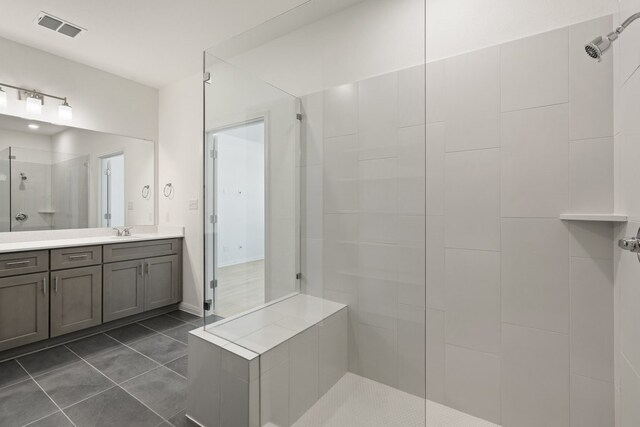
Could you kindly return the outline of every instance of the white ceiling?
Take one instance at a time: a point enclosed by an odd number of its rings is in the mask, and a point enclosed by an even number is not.
[[[30,46],[154,87],[160,87],[199,71],[202,65],[202,51],[260,24],[267,20],[303,3],[308,0],[102,0],[0,0],[0,8],[3,18],[0,24],[0,36]],[[41,10],[89,30],[74,39],[35,25],[35,18]]]

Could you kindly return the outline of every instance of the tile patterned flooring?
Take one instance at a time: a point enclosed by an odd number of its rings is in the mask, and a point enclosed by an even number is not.
[[[0,363],[0,427],[39,427],[164,426],[182,427],[193,425],[185,417],[187,379],[187,332],[202,325],[202,319],[184,312],[176,311],[79,340]]]

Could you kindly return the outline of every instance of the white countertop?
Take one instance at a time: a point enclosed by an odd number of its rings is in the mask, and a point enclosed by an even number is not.
[[[115,231],[108,229],[96,229],[64,230],[4,233],[0,234],[0,253],[19,252],[26,251],[72,247],[98,245],[123,243],[184,237],[184,226],[169,227],[143,226],[145,227],[134,227],[131,236],[116,236]]]

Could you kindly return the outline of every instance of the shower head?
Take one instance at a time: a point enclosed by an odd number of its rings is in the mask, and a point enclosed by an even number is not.
[[[636,13],[628,18],[617,28],[612,32],[604,36],[600,36],[585,45],[585,51],[589,57],[597,60],[600,62],[604,53],[610,48],[612,44],[627,27],[634,21],[640,17],[640,13]]]
[[[598,60],[599,63],[602,59],[602,55],[610,48],[613,41],[609,36],[604,37],[600,36],[589,43],[585,45],[585,50],[588,55],[592,58]],[[617,33],[616,36],[617,39]]]

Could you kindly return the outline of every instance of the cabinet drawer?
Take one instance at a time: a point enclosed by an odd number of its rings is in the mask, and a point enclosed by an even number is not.
[[[0,254],[0,277],[4,277],[41,272],[47,271],[49,268],[49,262],[48,251],[33,251],[31,252],[23,252],[4,254]]]
[[[57,249],[51,250],[51,270],[58,270],[79,267],[98,265],[102,263],[102,246],[90,246],[88,247],[76,247]]]
[[[103,258],[105,263],[124,261],[139,259],[177,254],[179,253],[181,243],[180,239],[168,239],[166,240],[143,241],[117,244],[104,245],[103,250]]]

